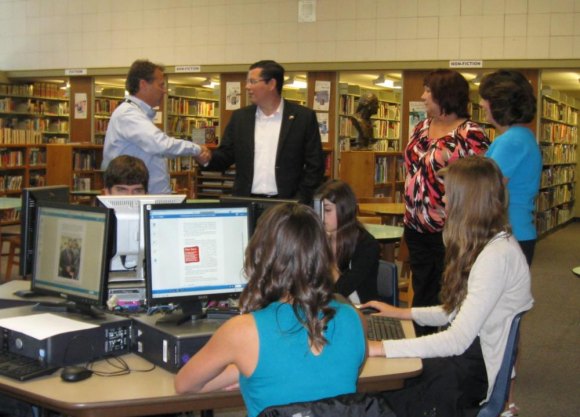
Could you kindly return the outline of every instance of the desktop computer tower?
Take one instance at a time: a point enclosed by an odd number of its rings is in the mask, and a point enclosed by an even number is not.
[[[134,352],[138,355],[160,367],[174,373],[178,371],[195,353],[201,349],[217,329],[226,320],[212,319],[204,319],[189,321],[180,325],[167,323],[161,324],[156,324],[159,316],[144,316],[134,317],[132,339]]]
[[[130,352],[131,320],[106,313],[102,318],[94,319],[88,319],[73,313],[50,313],[96,325],[92,328],[67,332],[41,339],[36,338],[17,330],[0,327],[0,344],[2,350],[16,353],[28,357],[35,358],[48,365],[60,367],[70,365],[81,364],[97,360],[106,357],[122,355]]]

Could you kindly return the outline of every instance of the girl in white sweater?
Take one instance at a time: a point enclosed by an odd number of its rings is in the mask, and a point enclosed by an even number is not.
[[[446,251],[446,261],[439,306],[405,309],[374,301],[363,305],[378,309],[381,315],[412,320],[421,325],[448,326],[438,333],[414,339],[369,342],[370,356],[403,357],[423,357],[423,372],[419,377],[409,380],[404,389],[385,394],[398,417],[413,416],[462,416],[464,410],[475,407],[488,398],[492,390],[503,356],[512,319],[517,313],[530,309],[533,303],[530,286],[530,272],[524,256],[517,242],[511,234],[506,212],[508,197],[501,172],[493,161],[479,156],[461,158],[444,170],[446,214],[447,218],[443,234]]]

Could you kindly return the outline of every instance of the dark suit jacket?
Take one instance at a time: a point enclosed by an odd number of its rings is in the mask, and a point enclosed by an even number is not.
[[[278,146],[275,164],[275,172],[279,198],[296,198],[303,202],[310,202],[317,187],[322,183],[324,172],[324,160],[316,115],[312,110],[285,100]],[[236,174],[233,190],[233,196],[250,196],[254,172],[254,140],[256,105],[251,105],[234,112],[221,140],[219,148],[213,151],[212,159],[206,170],[223,171],[229,168],[232,164],[236,164]]]

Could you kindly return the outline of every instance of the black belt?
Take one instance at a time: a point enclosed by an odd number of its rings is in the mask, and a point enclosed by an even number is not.
[[[278,195],[273,195],[259,194],[255,194],[254,193],[250,194],[251,197],[262,198],[274,198],[272,199],[278,198]]]

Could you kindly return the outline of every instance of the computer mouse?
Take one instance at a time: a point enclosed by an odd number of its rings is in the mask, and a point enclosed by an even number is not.
[[[68,382],[78,382],[86,379],[92,376],[93,371],[84,367],[80,366],[67,366],[62,369],[61,375],[61,380]]]

